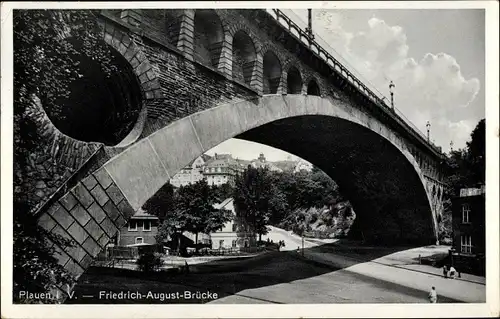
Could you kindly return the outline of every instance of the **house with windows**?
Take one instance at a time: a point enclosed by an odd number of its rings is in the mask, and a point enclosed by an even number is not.
[[[233,198],[228,198],[221,203],[213,206],[217,209],[222,209],[229,210],[233,217],[230,221],[226,223],[220,230],[210,234],[212,245],[212,249],[237,249],[249,247],[254,247],[256,243],[256,235],[250,231],[249,226],[244,221],[237,217],[235,210]]]
[[[205,161],[211,158],[204,154],[194,160],[185,167],[183,168],[176,174],[170,179],[170,183],[175,187],[185,186],[196,183],[204,178],[203,172],[204,172]]]
[[[452,213],[453,245],[452,249],[450,250],[451,260],[456,269],[462,272],[484,275],[485,269],[485,190],[483,185],[481,188],[472,188],[462,189],[459,196],[452,199]]]
[[[129,220],[127,224],[118,232],[116,241],[118,246],[129,246],[149,244],[150,245],[156,244],[155,237],[158,231],[158,227],[159,221],[158,217],[152,215],[140,210],[133,215]]]
[[[218,154],[216,153],[212,159],[205,164],[203,174],[206,180],[209,185],[221,185],[227,183],[234,184],[236,177],[242,170],[238,162],[229,154]]]

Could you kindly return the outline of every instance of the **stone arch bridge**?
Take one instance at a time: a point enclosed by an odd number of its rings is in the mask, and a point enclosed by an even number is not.
[[[262,143],[282,149],[310,161],[331,176],[353,204],[357,217],[354,230],[369,238],[434,243],[437,238],[437,226],[442,206],[443,185],[440,167],[442,158],[441,152],[357,78],[279,10],[210,10],[176,9],[172,10],[104,10],[97,18],[102,30],[102,41],[112,49],[114,62],[120,71],[110,80],[103,79],[96,63],[89,60],[81,84],[92,83],[95,89],[73,94],[60,102],[67,104],[66,120],[62,122],[44,110],[43,101],[34,96],[30,114],[36,121],[41,142],[37,151],[30,155],[26,188],[32,209],[45,229],[76,241],[76,247],[64,251],[57,246],[59,262],[78,277],[135,211],[178,171],[195,158],[223,141],[234,137]],[[131,113],[120,125],[106,125],[109,116]],[[73,41],[70,24],[59,41]]]

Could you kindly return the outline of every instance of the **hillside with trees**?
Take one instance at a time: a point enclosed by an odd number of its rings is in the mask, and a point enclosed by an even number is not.
[[[465,147],[457,150],[451,150],[444,161],[445,181],[446,187],[444,191],[444,209],[439,221],[439,238],[442,243],[450,243],[452,230],[451,215],[451,198],[458,196],[461,188],[475,188],[485,184],[485,179],[486,167],[485,163],[486,155],[486,145],[485,136],[486,130],[485,123],[485,119],[481,119],[470,134],[470,138]]]

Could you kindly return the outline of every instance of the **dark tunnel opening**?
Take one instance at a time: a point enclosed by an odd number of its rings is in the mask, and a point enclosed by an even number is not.
[[[102,42],[100,46],[106,46],[110,55],[109,73],[104,72],[103,63],[98,56],[94,57],[81,53],[73,54],[69,57],[74,61],[74,65],[80,76],[67,82],[69,94],[56,97],[53,104],[48,103],[42,96],[45,111],[55,126],[63,133],[75,139],[90,142],[99,142],[109,145],[115,145],[125,138],[137,120],[142,104],[141,88],[130,64],[119,52]],[[82,52],[82,43],[71,39],[66,40],[74,47],[76,52]]]

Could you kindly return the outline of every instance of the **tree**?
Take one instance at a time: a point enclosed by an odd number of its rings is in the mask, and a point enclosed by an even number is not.
[[[56,99],[70,95],[70,84],[80,77],[74,56],[81,55],[96,58],[101,64],[101,69],[109,74],[113,73],[107,47],[99,44],[98,37],[100,30],[95,17],[95,11],[87,10],[64,11],[60,10],[15,10],[13,14],[14,76],[14,209],[14,222],[13,233],[14,243],[13,266],[13,289],[15,298],[20,290],[35,292],[46,292],[56,285],[73,284],[72,276],[53,257],[55,252],[51,244],[56,243],[59,247],[64,248],[72,244],[60,237],[49,233],[37,225],[36,217],[32,215],[23,186],[27,182],[26,162],[29,154],[40,151],[36,125],[29,113],[35,95],[43,101],[45,110],[61,117],[63,113]],[[83,45],[75,48],[70,42],[63,40],[61,36],[70,28],[71,37]]]
[[[466,143],[467,147],[464,149],[460,149],[452,151],[445,160],[445,170],[447,174],[446,183],[448,186],[445,194],[449,197],[458,195],[461,188],[476,187],[485,183],[485,120],[481,119],[471,133],[471,139]]]
[[[485,163],[486,155],[485,124],[485,119],[481,119],[478,123],[472,132],[470,141],[467,142],[467,159],[471,172],[471,184],[484,184],[485,180]]]
[[[253,231],[259,235],[259,242],[263,234],[267,234],[267,227],[274,211],[282,211],[285,207],[284,200],[285,196],[277,194],[277,188],[272,186],[272,178],[267,168],[254,168],[249,166],[244,172],[236,178],[235,188],[233,197],[237,214],[251,226]],[[272,197],[280,197],[278,199]]]
[[[223,183],[225,184],[218,185],[214,185],[212,186],[212,190],[214,193],[217,202],[222,202],[233,195],[234,190],[230,183]]]
[[[198,236],[200,232],[210,233],[222,228],[224,224],[230,220],[231,216],[229,211],[214,208],[214,204],[218,202],[213,190],[205,180],[201,180],[196,183],[180,187],[175,194],[173,201],[174,202],[173,209],[169,210],[159,228],[157,240],[162,241],[175,234],[179,236],[185,231],[192,232],[195,236],[195,241],[196,247],[198,250]]]
[[[160,188],[142,207],[147,213],[157,216],[162,222],[166,217],[174,208],[175,210],[174,187],[168,182]]]

